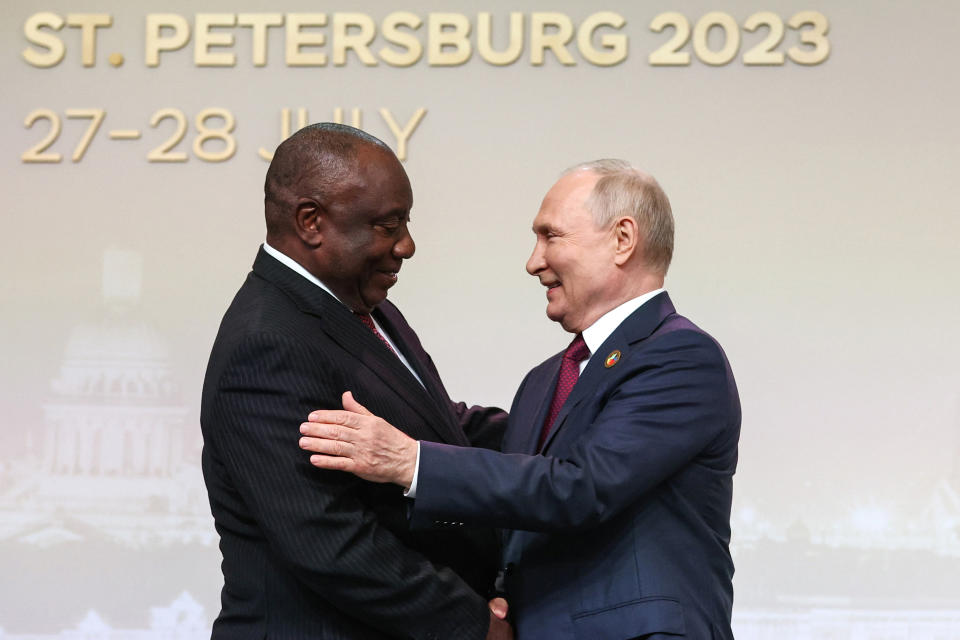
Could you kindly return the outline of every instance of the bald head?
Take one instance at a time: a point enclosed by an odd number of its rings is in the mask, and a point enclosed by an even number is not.
[[[323,123],[301,129],[279,146],[269,167],[265,184],[265,210],[269,245],[292,259],[314,276],[345,305],[355,312],[368,313],[386,298],[388,289],[396,283],[402,262],[414,255],[415,245],[408,229],[413,198],[410,182],[401,164],[392,151],[381,141],[357,129],[337,124]]]
[[[268,241],[276,241],[281,237],[294,232],[294,216],[298,200],[304,196],[323,201],[339,188],[355,172],[359,150],[363,148],[374,148],[392,156],[393,152],[381,140],[359,129],[336,123],[319,123],[310,125],[299,130],[278,146],[268,169],[264,186],[265,198],[265,215]]]

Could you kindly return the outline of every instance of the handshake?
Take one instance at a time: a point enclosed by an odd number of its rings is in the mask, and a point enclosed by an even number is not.
[[[343,410],[319,410],[312,412],[300,428],[300,447],[313,453],[309,461],[318,468],[350,472],[366,480],[379,483],[394,483],[409,489],[413,482],[418,452],[418,442],[375,415],[355,400],[351,392],[347,391],[342,396]],[[496,597],[489,601],[490,614],[490,626],[487,639],[513,639],[513,630],[506,620],[509,605],[504,598]]]

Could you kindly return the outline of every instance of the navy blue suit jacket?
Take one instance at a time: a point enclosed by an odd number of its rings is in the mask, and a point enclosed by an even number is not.
[[[412,515],[413,526],[431,527],[437,522],[492,525],[507,529],[504,551],[506,588],[520,640],[664,638],[730,639],[733,564],[729,552],[732,479],[736,465],[741,413],[735,382],[722,348],[708,335],[676,312],[665,292],[645,303],[617,328],[591,358],[557,418],[542,455],[536,455],[537,439],[555,387],[562,353],[531,370],[516,394],[502,453],[422,442],[417,494]],[[604,366],[608,353],[620,350],[623,357],[610,367]]]

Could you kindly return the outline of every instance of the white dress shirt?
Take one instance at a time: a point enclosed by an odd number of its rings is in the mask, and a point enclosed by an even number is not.
[[[665,288],[660,288],[627,301],[604,314],[588,328],[582,331],[583,338],[590,352],[590,356],[579,363],[579,373],[583,372],[593,354],[624,320],[645,303],[660,293],[664,292]],[[404,496],[415,499],[419,472],[420,456],[420,444],[418,440],[417,447],[417,456],[413,478],[410,488],[404,491]]]
[[[339,302],[343,304],[335,294],[325,285],[308,271],[301,265],[287,255],[272,247],[268,243],[264,242],[262,246],[265,252],[292,270],[305,278],[309,281],[322,289]],[[386,341],[394,353],[420,384],[424,387],[424,383],[385,330],[379,324],[371,313],[371,318],[377,330]]]
[[[627,301],[609,311],[582,332],[583,337],[591,355],[580,363],[578,372],[582,373],[595,352],[624,320],[646,302],[666,289],[660,288]]]

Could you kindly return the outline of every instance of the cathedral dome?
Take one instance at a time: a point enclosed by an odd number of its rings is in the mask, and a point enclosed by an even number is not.
[[[138,316],[141,282],[142,258],[137,252],[109,250],[104,253],[103,292],[105,307],[103,320],[76,326],[70,333],[59,375],[50,385],[60,400],[73,402],[82,398],[99,402],[145,402],[149,404],[172,399],[176,391],[167,345],[159,332]]]
[[[65,356],[59,375],[52,383],[53,390],[61,396],[139,400],[169,398],[176,392],[166,344],[158,332],[144,323],[125,323],[122,318],[114,318],[107,322],[78,326],[72,331],[67,343]]]

